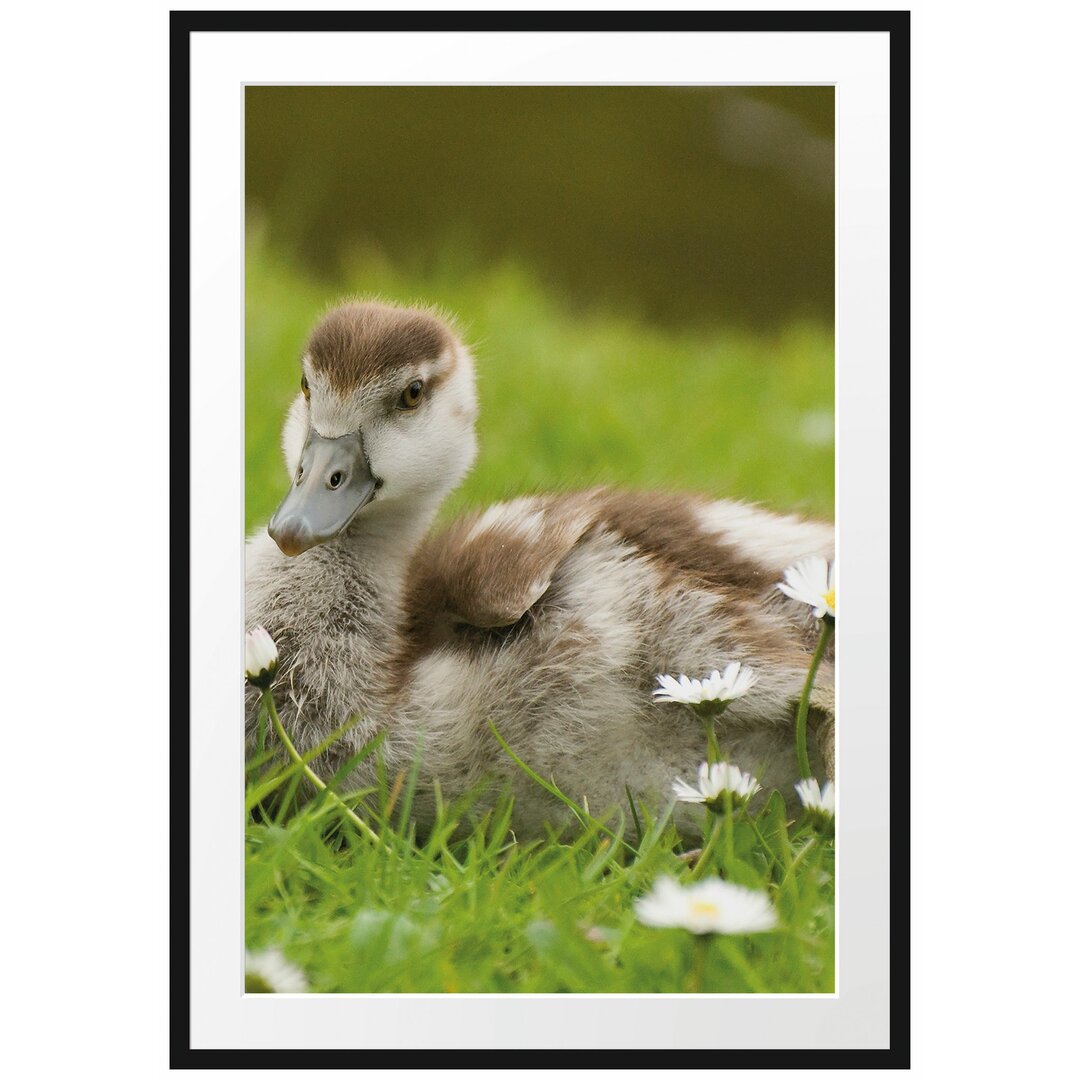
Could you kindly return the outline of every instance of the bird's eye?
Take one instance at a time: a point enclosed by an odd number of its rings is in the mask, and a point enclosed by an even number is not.
[[[310,400],[310,386],[306,375],[302,375],[300,386],[305,397],[305,399]]]
[[[419,404],[423,395],[423,382],[420,380],[415,380],[403,390],[398,402],[399,408],[406,409],[415,409]]]

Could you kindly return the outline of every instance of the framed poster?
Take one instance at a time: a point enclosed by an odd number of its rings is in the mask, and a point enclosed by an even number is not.
[[[907,700],[889,690],[890,663],[907,652],[908,29],[906,13],[174,13],[172,25],[174,609],[188,611],[189,678],[173,698],[173,1064],[347,1066],[353,1048],[479,1051],[602,1051],[605,1066],[636,1048],[724,1050],[724,1065],[902,1066],[907,1062]],[[843,562],[844,618],[838,630],[837,568]]]

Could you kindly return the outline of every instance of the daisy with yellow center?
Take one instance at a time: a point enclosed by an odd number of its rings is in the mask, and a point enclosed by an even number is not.
[[[821,621],[821,632],[807,675],[797,711],[795,729],[797,758],[801,777],[805,780],[810,778],[811,772],[806,745],[810,697],[817,671],[825,654],[834,630],[837,610],[836,565],[819,556],[809,556],[788,567],[784,573],[785,580],[775,586],[787,596],[812,607],[814,616]]]
[[[785,570],[785,581],[776,586],[790,598],[805,603],[814,609],[814,616],[820,619],[826,617],[835,619],[837,610],[836,581],[836,563],[830,563],[821,556],[810,556],[799,561]]]
[[[696,934],[743,934],[769,931],[777,926],[776,914],[766,894],[716,878],[685,885],[669,877],[663,877],[656,882],[651,892],[634,903],[638,921],[647,926],[661,928],[681,928]]]

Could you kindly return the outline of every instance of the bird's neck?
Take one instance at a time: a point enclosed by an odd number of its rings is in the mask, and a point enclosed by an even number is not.
[[[442,497],[432,497],[426,500],[374,502],[362,510],[340,537],[329,545],[327,553],[339,556],[348,573],[360,572],[369,579],[386,615],[396,623],[410,559],[429,531],[442,501]]]
[[[442,499],[425,502],[375,502],[364,508],[341,536],[291,559],[281,554],[265,534],[254,539],[247,558],[247,624],[263,623],[278,642],[280,654],[278,707],[286,724],[304,751],[358,713],[364,720],[349,737],[353,741],[369,738],[387,704],[387,672],[401,642],[404,586],[408,562],[430,527]]]

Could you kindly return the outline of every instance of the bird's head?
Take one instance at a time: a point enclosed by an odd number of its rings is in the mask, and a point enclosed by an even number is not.
[[[269,533],[285,554],[294,556],[340,535],[358,515],[381,509],[417,507],[431,512],[463,478],[476,455],[475,421],[477,410],[473,364],[468,351],[444,320],[428,311],[368,301],[345,303],[331,310],[316,327],[301,358],[301,388],[288,413],[283,432],[283,445],[291,486],[269,524]]]

